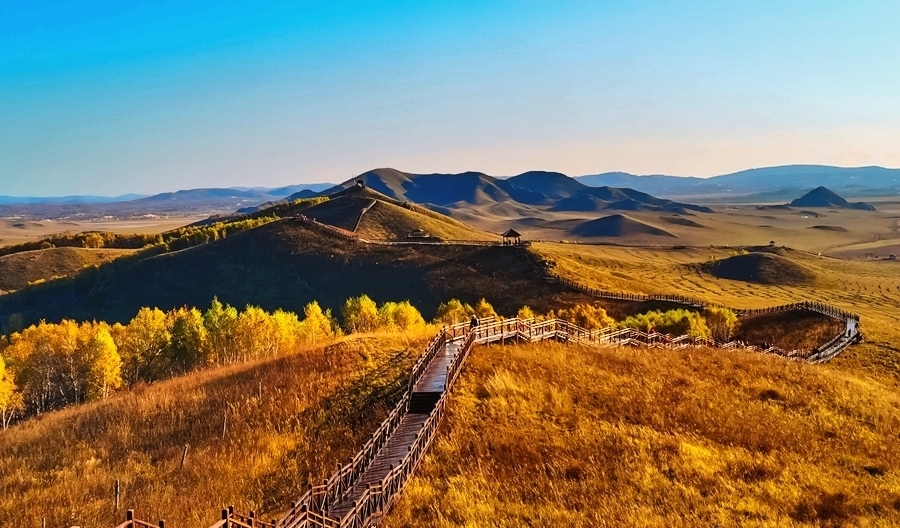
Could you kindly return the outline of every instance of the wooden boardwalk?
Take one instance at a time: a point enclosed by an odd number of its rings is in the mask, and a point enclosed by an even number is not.
[[[462,338],[446,342],[441,351],[434,357],[413,389],[409,413],[405,415],[387,443],[379,450],[371,464],[360,477],[351,490],[342,500],[331,507],[327,512],[328,517],[340,519],[352,510],[357,502],[362,498],[368,487],[380,484],[391,471],[403,461],[429,417],[437,401],[446,389],[448,370],[459,352]],[[418,406],[416,401],[424,401]]]

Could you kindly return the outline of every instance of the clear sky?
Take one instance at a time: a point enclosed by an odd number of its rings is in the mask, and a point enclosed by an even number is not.
[[[304,182],[341,181],[373,167],[392,167],[411,172],[481,171],[506,176],[533,169],[558,170],[574,175],[614,171],[706,176],[761,166],[795,163],[900,166],[900,1],[870,1],[545,1],[365,2],[163,1],[53,2],[38,0],[1,0],[0,5],[0,195],[38,195],[147,193],[203,186],[274,186]]]

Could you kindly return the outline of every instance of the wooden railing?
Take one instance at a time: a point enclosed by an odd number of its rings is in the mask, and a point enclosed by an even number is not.
[[[117,528],[165,528],[165,521],[161,520],[156,524],[143,521],[135,518],[134,510],[126,510],[126,521],[116,527]]]

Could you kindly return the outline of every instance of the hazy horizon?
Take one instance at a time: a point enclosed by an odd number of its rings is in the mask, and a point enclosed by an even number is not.
[[[219,2],[206,0],[190,4],[136,5],[97,1],[89,5],[43,1],[7,7],[0,23],[0,195],[37,196],[152,194],[192,188],[267,187],[341,181],[378,166],[418,173],[480,171],[501,176],[546,169],[576,175],[619,172],[707,177],[759,167],[799,164],[900,167],[900,31],[900,4],[889,2],[762,2],[751,4],[631,2],[460,2],[448,7],[419,2]]]

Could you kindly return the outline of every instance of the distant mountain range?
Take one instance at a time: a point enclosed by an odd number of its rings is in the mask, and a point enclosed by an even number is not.
[[[20,197],[0,196],[0,217],[46,218],[89,217],[108,215],[121,217],[137,214],[226,214],[257,211],[282,201],[331,193],[360,179],[375,190],[395,199],[427,204],[438,211],[466,207],[481,207],[483,212],[526,215],[533,212],[533,207],[548,207],[555,211],[625,211],[648,210],[678,213],[707,211],[704,207],[683,202],[785,202],[823,185],[844,197],[900,196],[900,170],[877,167],[846,168],[812,165],[792,165],[754,169],[708,178],[659,175],[640,176],[619,172],[573,177],[555,172],[533,171],[506,178],[495,177],[479,172],[452,174],[411,174],[392,169],[376,169],[342,184],[301,184],[276,188],[191,189],[151,196],[127,195],[116,197],[84,196],[48,197]]]
[[[767,201],[783,200],[814,188],[824,186],[846,196],[860,197],[900,195],[900,169],[890,169],[879,167],[845,168],[815,165],[790,165],[746,170],[736,173],[706,178],[684,177],[662,175],[640,176],[618,172],[576,177],[579,182],[592,186],[627,187],[662,197],[687,197],[714,196],[722,198]]]
[[[591,187],[561,173],[536,171],[524,173],[507,179],[500,179],[478,172],[469,172],[458,174],[413,174],[386,168],[369,171],[321,194],[330,194],[351,186],[360,180],[369,187],[393,199],[427,205],[441,210],[502,205],[507,213],[526,210],[532,206],[547,206],[553,211],[592,212],[605,210],[616,211],[661,211],[674,213],[701,212],[712,212],[709,208],[658,198],[635,190],[604,187]]]

